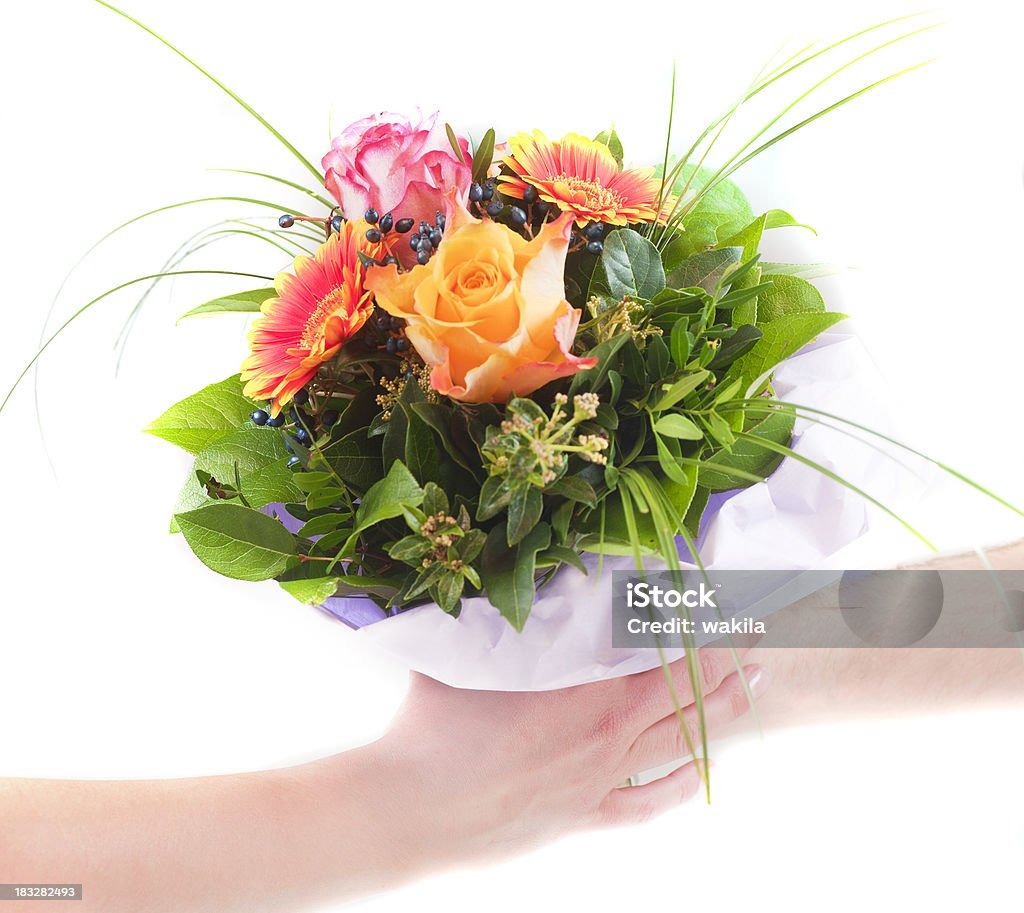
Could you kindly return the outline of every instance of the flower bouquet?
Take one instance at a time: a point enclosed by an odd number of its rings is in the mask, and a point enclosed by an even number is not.
[[[276,222],[248,221],[244,233],[298,255],[275,278],[192,308],[187,315],[255,314],[241,371],[171,406],[147,429],[195,457],[171,521],[200,561],[220,574],[246,581],[273,580],[303,604],[320,606],[353,625],[390,633],[413,664],[463,686],[545,688],[637,670],[663,658],[610,658],[600,564],[699,568],[717,561],[771,564],[743,539],[753,524],[781,552],[809,528],[824,545],[792,559],[808,567],[864,531],[866,513],[851,510],[849,494],[896,515],[841,473],[839,448],[810,438],[829,421],[851,437],[873,433],[863,423],[835,416],[836,397],[816,395],[815,383],[850,361],[850,336],[832,330],[844,315],[828,310],[813,282],[821,267],[765,261],[760,254],[764,234],[799,223],[781,208],[755,213],[730,176],[743,164],[800,128],[898,75],[883,78],[772,134],[792,103],[718,168],[705,164],[716,140],[744,103],[813,61],[904,20],[893,20],[769,68],[680,155],[672,156],[672,106],[664,156],[652,165],[632,167],[616,130],[551,139],[536,129],[500,138],[489,128],[475,141],[437,116],[377,114],[354,122],[337,136],[318,168],[236,94],[209,77],[268,129],[315,179],[317,189],[267,174],[250,174],[304,192],[319,212],[248,199],[275,210]],[[743,492],[767,492],[771,508],[720,522]],[[819,89],[857,60],[923,30],[914,27],[842,64],[812,88]],[[178,269],[188,251],[146,282],[197,271]],[[817,510],[831,531],[808,526]],[[815,495],[815,471],[829,493]]]
[[[340,200],[333,215],[280,217],[281,228],[319,224],[325,235],[312,257],[299,256],[273,285],[207,304],[203,309],[260,306],[241,373],[172,406],[149,430],[197,455],[174,521],[198,557],[217,572],[248,581],[274,578],[303,601],[320,602],[339,593],[363,593],[389,614],[429,601],[456,616],[464,594],[483,594],[516,630],[525,627],[538,588],[565,564],[585,571],[581,551],[678,559],[677,536],[692,549],[710,493],[763,481],[788,452],[795,416],[776,405],[770,382],[774,368],[844,317],[828,311],[808,281],[758,264],[762,232],[794,221],[784,212],[736,213],[716,243],[682,224],[708,194],[692,190],[698,171],[677,164],[661,177],[652,169],[625,169],[616,133],[551,141],[538,132],[510,136],[505,153],[496,155],[493,130],[471,152],[469,142],[431,117],[416,121],[380,114],[347,127],[324,159],[328,186]]]

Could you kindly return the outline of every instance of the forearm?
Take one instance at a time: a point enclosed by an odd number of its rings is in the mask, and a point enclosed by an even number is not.
[[[748,661],[764,666],[772,676],[773,688],[757,708],[763,725],[797,725],[819,721],[953,710],[976,706],[994,707],[1020,705],[1024,699],[1024,654],[1020,649],[922,648],[797,648],[774,646],[771,628],[764,641],[748,654]],[[985,559],[994,570],[1024,568],[1024,541],[986,552]],[[938,569],[982,569],[986,565],[975,552],[935,559],[912,567]],[[801,615],[798,606],[794,623],[813,624],[813,609]],[[786,643],[786,634],[774,637],[774,643]]]
[[[969,707],[993,707],[1020,705],[1024,698],[1024,657],[1019,649],[916,648],[862,649],[854,648],[768,648],[752,650],[747,658],[767,668],[774,687],[758,705],[758,717],[765,726],[783,726],[861,718],[957,710]]]
[[[406,810],[398,807],[401,777],[386,751],[375,744],[311,764],[280,770],[209,778],[127,782],[0,781],[0,883],[82,882],[84,899],[73,906],[77,913],[153,913],[207,910],[218,913],[294,910],[328,898],[349,897],[393,885],[425,863],[410,850],[421,852],[430,845],[407,832],[414,825]]]

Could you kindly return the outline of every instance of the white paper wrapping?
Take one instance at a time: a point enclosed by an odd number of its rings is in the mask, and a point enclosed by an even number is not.
[[[549,690],[646,670],[660,664],[656,650],[611,647],[611,570],[633,568],[632,557],[605,557],[602,576],[597,575],[598,556],[586,555],[590,575],[565,567],[540,592],[523,632],[516,632],[483,597],[465,599],[458,619],[428,604],[361,628],[353,634],[412,668],[455,687],[491,690]],[[769,479],[737,493],[722,505],[702,535],[700,554],[707,567],[719,569],[810,569],[828,566],[828,558],[867,532],[871,511],[863,498],[794,459],[786,459]],[[824,335],[777,369],[774,386],[781,399],[819,408],[884,431],[886,422],[880,382],[863,346],[845,322]],[[884,501],[895,492],[900,470],[888,457],[821,425],[799,419],[795,429],[794,449]]]

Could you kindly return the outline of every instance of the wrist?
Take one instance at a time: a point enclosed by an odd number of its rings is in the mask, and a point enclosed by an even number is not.
[[[303,855],[316,861],[325,878],[336,882],[346,895],[379,891],[409,881],[441,863],[436,837],[436,817],[434,839],[429,838],[430,810],[424,807],[430,791],[417,788],[418,767],[408,755],[394,750],[387,736],[370,744],[280,772],[287,784],[286,789],[296,814],[308,822]]]

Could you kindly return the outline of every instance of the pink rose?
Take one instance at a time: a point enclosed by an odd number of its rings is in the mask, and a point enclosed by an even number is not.
[[[368,208],[376,209],[381,216],[390,212],[395,220],[409,218],[434,224],[436,213],[445,209],[444,194],[454,188],[463,200],[471,180],[470,156],[467,139],[459,138],[465,162],[456,155],[437,112],[425,118],[418,111],[415,120],[396,114],[381,112],[350,124],[332,141],[332,148],[322,160],[327,188],[339,203],[346,218],[359,219]],[[407,243],[401,243],[394,252],[405,262],[412,253]]]

